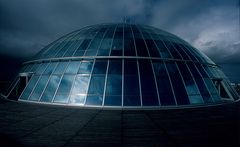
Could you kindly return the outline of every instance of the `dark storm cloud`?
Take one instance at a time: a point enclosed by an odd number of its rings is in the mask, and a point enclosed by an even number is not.
[[[40,50],[44,46],[63,35],[87,25],[106,22],[121,22],[126,15],[133,22],[146,24],[161,28],[177,35],[201,50],[213,59],[216,63],[240,63],[239,34],[239,5],[238,0],[162,0],[0,0],[0,54],[13,56],[21,58],[26,58],[30,57]]]

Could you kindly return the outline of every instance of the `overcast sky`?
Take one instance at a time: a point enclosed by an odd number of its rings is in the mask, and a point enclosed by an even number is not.
[[[88,25],[106,22],[121,22],[125,16],[130,17],[135,23],[146,24],[162,29],[177,35],[202,51],[217,63],[223,65],[231,64],[232,68],[227,70],[228,73],[234,72],[240,75],[240,46],[239,13],[239,0],[0,0],[0,55],[5,56],[10,56],[23,59],[26,59],[32,56],[48,44],[65,34]]]

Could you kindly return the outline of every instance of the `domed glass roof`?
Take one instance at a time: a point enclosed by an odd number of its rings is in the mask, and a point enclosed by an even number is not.
[[[55,41],[44,48],[35,56],[29,61],[25,63],[19,75],[21,77],[25,77],[27,82],[20,95],[18,100],[25,101],[30,101],[40,103],[45,103],[86,106],[88,107],[135,108],[162,108],[172,106],[191,106],[220,103],[224,101],[239,99],[237,95],[230,85],[226,77],[217,65],[212,62],[207,56],[177,36],[150,26],[120,23],[112,24],[113,23],[89,26],[66,35]]]

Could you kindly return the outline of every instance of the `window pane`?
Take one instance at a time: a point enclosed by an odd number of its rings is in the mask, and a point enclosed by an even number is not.
[[[80,61],[70,61],[67,68],[66,69],[65,73],[70,74],[76,74],[78,72],[78,68],[80,63]]]
[[[190,63],[187,64],[191,72],[194,77],[200,92],[202,96],[205,103],[211,103],[212,101],[211,97],[208,90],[207,91],[206,85],[205,85],[203,80],[196,68],[194,64]]]
[[[145,56],[143,57],[149,56],[147,50],[143,39],[135,39],[135,42],[138,56]]]
[[[59,62],[59,63],[56,68],[54,72],[52,73],[55,74],[63,74],[63,72],[64,72],[66,67],[68,64],[68,62]]]
[[[105,76],[92,76],[91,79],[89,88],[88,93],[89,94],[103,95],[104,87],[105,80]]]
[[[69,93],[71,89],[74,77],[73,75],[64,75],[61,80],[59,87],[57,91],[56,96],[54,99],[54,103],[55,102],[67,103]]]
[[[36,74],[42,74],[48,65],[50,63],[44,63],[40,64],[40,65],[36,71]]]
[[[174,91],[177,102],[177,104],[182,105],[188,104],[190,103],[188,97],[188,95],[187,95],[185,87],[182,80],[181,75],[180,75],[175,63],[166,63],[166,66],[168,70],[170,78],[171,78],[171,80]]]
[[[160,52],[161,57],[164,58],[172,58],[168,50],[161,40],[155,40],[156,45],[157,45]]]
[[[40,76],[36,75],[34,75],[29,82],[23,92],[20,98],[20,99],[27,100],[29,96],[31,93],[31,92],[36,84]]]
[[[80,74],[90,74],[92,69],[93,63],[94,62],[81,62],[78,72]]]
[[[136,60],[125,60],[124,63],[124,101],[124,106],[141,106],[140,99],[139,82],[137,66],[137,64]]]
[[[48,76],[41,76],[41,77],[36,86],[32,94],[29,99],[31,100],[38,101],[43,91],[46,86],[47,82],[49,78],[49,74]]]
[[[55,68],[57,64],[57,62],[54,62],[50,63],[48,67],[46,69],[43,74],[52,74],[52,73]]]
[[[109,75],[107,79],[106,95],[122,95],[122,75]]]
[[[110,60],[109,63],[108,74],[117,74],[122,75],[122,60]]]
[[[189,60],[189,57],[188,56],[182,48],[176,43],[172,43],[175,48],[183,58],[185,60]]]
[[[103,97],[102,95],[94,95],[92,96],[87,96],[86,102],[85,105],[96,105],[101,106],[102,105]]]
[[[171,86],[169,78],[165,67],[163,62],[154,62],[153,64],[157,82],[159,95],[160,99],[161,105],[176,105],[175,102],[174,97]]]
[[[89,76],[77,76],[74,82],[74,86],[72,90],[72,94],[87,94],[88,85],[89,81]]]
[[[139,60],[139,66],[140,74],[141,84],[142,100],[142,104],[145,106],[155,106],[159,105],[157,93],[156,88],[154,77],[153,73],[152,68],[151,62],[148,60]]]
[[[58,76],[55,75],[51,76],[51,77],[43,94],[40,100],[40,101],[45,102],[51,102],[52,100],[58,85],[61,78],[61,76]]]
[[[166,41],[164,41],[164,43],[168,49],[171,53],[174,58],[177,59],[183,59],[181,57],[174,47],[171,43],[172,42]]]
[[[93,73],[94,74],[105,74],[106,72],[107,65],[107,61],[96,61],[94,66]]]
[[[105,99],[104,105],[107,106],[121,106],[122,104],[122,96],[120,95],[116,95],[118,96],[106,96]]]
[[[129,25],[125,25],[128,26],[124,28],[124,56],[136,56],[135,49],[135,47],[133,37],[131,27],[130,29]]]
[[[84,104],[86,97],[86,95],[80,95],[76,94],[78,95],[71,95],[70,98],[69,103],[77,104],[82,105]]]
[[[187,91],[189,98],[191,104],[198,103],[203,103],[203,100],[199,91],[197,88],[196,84],[191,75],[190,72],[186,66],[186,64],[182,63],[177,63],[179,69],[181,73],[184,80],[184,81]]]

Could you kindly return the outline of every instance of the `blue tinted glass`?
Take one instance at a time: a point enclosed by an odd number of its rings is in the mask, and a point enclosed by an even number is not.
[[[91,40],[92,39],[85,39],[82,43],[78,49],[79,50],[86,50]]]
[[[105,74],[106,72],[107,65],[107,61],[99,61],[97,60],[94,65],[93,74]]]
[[[70,98],[69,103],[83,105],[85,101],[86,97],[85,95],[71,95]]]
[[[97,38],[93,39],[88,49],[89,50],[97,50],[101,42],[101,39],[100,38]]]
[[[164,58],[172,58],[171,55],[166,47],[161,40],[155,40],[155,42],[160,52],[161,57]]]
[[[95,56],[97,54],[97,50],[87,50],[84,55],[85,56]]]
[[[110,60],[109,63],[108,74],[122,74],[122,60]]]
[[[80,61],[70,61],[67,68],[66,69],[65,73],[70,74],[76,74],[78,72],[78,68],[80,63]]]
[[[135,42],[138,56],[149,56],[147,51],[146,46],[143,39],[135,39]]]
[[[68,62],[59,62],[59,63],[53,73],[54,74],[63,74],[63,72],[64,72],[66,67],[68,64]]]
[[[203,78],[209,78],[209,77],[203,68],[200,64],[195,64],[198,70],[201,74]]]
[[[190,59],[183,49],[176,43],[172,43],[175,48],[183,58],[185,60],[190,60]]]
[[[142,100],[142,104],[145,106],[155,106],[159,105],[157,93],[156,88],[154,77],[153,73],[152,68],[151,62],[148,60],[139,60],[139,62],[140,78],[141,84]]]
[[[102,105],[103,97],[102,95],[95,95],[91,96],[87,96],[85,105],[94,105],[101,106]]]
[[[153,41],[148,39],[144,41],[146,42],[151,58],[152,57],[160,57],[160,55],[157,47]]]
[[[177,102],[177,104],[182,105],[188,104],[190,103],[188,97],[188,95],[187,95],[185,87],[182,80],[181,75],[180,75],[175,63],[166,63],[166,66],[168,70],[170,78],[171,78],[171,80],[174,91]]]
[[[182,58],[179,54],[171,43],[172,42],[166,41],[164,41],[164,43],[168,49],[171,53],[172,56],[176,59],[182,59]]]
[[[33,91],[29,99],[31,100],[38,101],[46,85],[49,78],[49,75],[45,76],[41,76],[41,77]]]
[[[216,102],[220,101],[220,97],[216,88],[215,85],[214,85],[212,80],[208,78],[204,78],[205,83],[207,86],[209,91],[212,96],[213,100]]]
[[[73,75],[64,75],[61,80],[60,83],[60,84],[55,97],[54,100],[54,102],[66,103],[67,102],[69,93],[71,89],[74,77]]]
[[[34,75],[29,82],[23,92],[20,98],[20,99],[27,100],[29,96],[31,93],[31,92],[36,84],[39,78],[38,74],[37,76],[35,75]]]
[[[36,74],[42,74],[48,65],[50,63],[42,63],[38,68],[36,71]]]
[[[52,74],[52,73],[55,68],[57,64],[57,62],[53,62],[49,64],[49,65],[43,73],[44,74]]]
[[[139,82],[137,66],[137,64],[136,60],[130,61],[132,60],[125,60],[124,63],[124,101],[124,106],[141,106],[140,99]]]
[[[51,102],[55,93],[56,90],[59,84],[59,82],[61,78],[61,76],[58,76],[55,75],[51,76],[46,88],[44,91],[42,96],[41,97],[40,101],[45,102]]]
[[[125,25],[128,26],[124,28],[124,56],[136,56],[135,49],[135,47],[132,33],[131,28],[130,29],[129,25]]]
[[[120,56],[122,55],[123,45],[123,30],[122,26],[121,28],[118,27],[115,32],[113,41],[111,51],[111,56]]]
[[[198,103],[203,103],[203,100],[199,91],[197,88],[196,84],[191,75],[186,65],[187,64],[181,63],[177,63],[179,69],[183,78],[186,88],[189,98],[191,104]]]
[[[212,101],[211,97],[208,90],[207,89],[202,78],[196,68],[194,64],[190,63],[187,64],[192,74],[193,75],[198,87],[201,94],[205,103],[211,103]]]
[[[64,57],[70,57],[76,52],[77,48],[81,45],[82,41],[83,40],[76,40],[68,49],[66,53],[65,52]]]
[[[103,76],[92,76],[91,79],[89,88],[88,93],[89,94],[103,95],[104,87],[105,79],[105,75]]]
[[[107,81],[106,94],[107,95],[122,95],[122,75],[108,75]]]
[[[179,47],[182,48],[191,59],[191,60],[195,61],[199,61],[197,59],[194,55],[195,54],[191,54],[193,53],[189,51],[188,48],[187,48],[183,45],[182,44],[178,44]]]
[[[116,95],[118,96],[105,96],[105,100],[104,105],[107,106],[121,106],[122,104],[122,96],[120,95]]]
[[[175,105],[174,95],[173,94],[169,78],[165,67],[163,62],[153,62],[154,68],[155,73],[157,82],[159,95],[160,99],[161,105]]]
[[[89,76],[77,76],[74,82],[74,85],[72,90],[72,94],[87,94],[88,85],[89,81]]]
[[[93,63],[93,62],[92,62],[85,61],[81,62],[81,64],[79,68],[78,73],[83,74],[90,74],[92,69]]]

